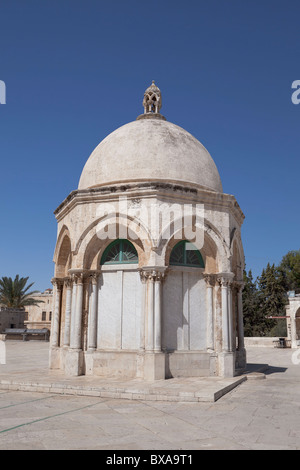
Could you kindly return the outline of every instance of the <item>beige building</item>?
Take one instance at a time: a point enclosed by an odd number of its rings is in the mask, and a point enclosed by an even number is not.
[[[300,348],[300,294],[296,294],[292,291],[288,292],[288,296],[289,303],[286,308],[288,338],[291,342],[291,348]]]
[[[87,161],[80,178],[78,188],[72,192],[55,211],[58,227],[55,255],[54,296],[51,332],[50,367],[63,369],[67,375],[92,375],[154,379],[185,376],[235,376],[246,366],[243,331],[242,288],[244,257],[241,236],[241,228],[244,216],[234,196],[223,192],[221,180],[213,159],[201,143],[186,130],[168,121],[161,113],[161,92],[153,82],[145,92],[143,101],[144,113],[107,136],[96,148]]]
[[[51,325],[53,306],[53,290],[49,288],[42,292],[31,297],[42,302],[37,305],[27,306],[25,310],[25,316],[24,327],[30,329],[37,329],[46,328],[51,329]]]

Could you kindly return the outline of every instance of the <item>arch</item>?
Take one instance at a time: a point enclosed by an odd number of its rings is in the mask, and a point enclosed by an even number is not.
[[[64,277],[68,276],[68,270],[70,269],[71,265],[71,242],[70,238],[68,234],[65,234],[61,241],[57,255],[55,265],[55,277]]]
[[[108,245],[106,249],[105,249],[101,258],[100,265],[109,264],[134,264],[138,263],[138,255],[137,251],[134,246],[129,240],[125,239],[117,239]]]
[[[193,238],[185,235],[185,238],[193,243],[200,252],[204,261],[205,271],[209,273],[226,272],[230,272],[230,267],[231,255],[230,250],[225,241],[224,238],[214,226],[206,221],[201,221],[197,220],[193,225],[183,225],[183,219],[174,220],[174,221],[162,231],[160,238],[157,245],[157,250],[161,253],[161,257],[165,260],[165,264],[169,266],[169,262],[171,251],[178,241],[182,239],[182,235],[190,234]]]
[[[169,265],[194,267],[203,268],[205,267],[203,259],[201,253],[193,244],[186,240],[181,240],[173,247],[170,256]]]
[[[235,275],[235,279],[238,280],[242,280],[243,278],[243,273],[245,264],[243,247],[242,245],[240,233],[235,227],[232,231],[231,242],[231,250],[232,264],[231,270]]]

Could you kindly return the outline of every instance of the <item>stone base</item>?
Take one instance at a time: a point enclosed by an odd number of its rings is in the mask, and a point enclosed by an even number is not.
[[[165,379],[165,354],[158,352],[156,353],[145,353],[144,358],[144,371],[143,376],[145,380],[158,380]]]
[[[50,347],[49,352],[49,368],[52,369],[60,369],[62,361],[61,360],[61,355],[62,351],[61,348],[57,347]]]
[[[246,370],[247,361],[246,358],[246,350],[244,347],[243,349],[237,350],[235,352],[235,366],[238,371],[242,371]]]
[[[83,374],[84,370],[83,351],[81,350],[73,349],[75,350],[69,349],[66,353],[64,363],[64,370],[66,375],[71,376],[79,376]]]
[[[156,380],[165,378],[165,358],[163,353],[151,353],[128,351],[101,351],[97,350],[92,352],[87,352],[85,356],[86,366],[86,371],[87,375],[92,375],[106,377],[129,378],[143,378],[147,380]]]
[[[223,352],[218,354],[219,376],[226,377],[234,377],[235,375],[235,353],[233,352]]]
[[[166,378],[179,377],[193,377],[210,376],[215,375],[216,371],[215,362],[215,356],[212,354],[207,352],[189,351],[175,351],[171,353],[166,353]]]

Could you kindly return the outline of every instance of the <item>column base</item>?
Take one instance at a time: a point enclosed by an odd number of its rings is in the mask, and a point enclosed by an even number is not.
[[[222,377],[234,377],[235,375],[235,353],[233,352],[221,352],[223,353],[219,353],[218,357],[219,373],[218,375]]]
[[[65,361],[65,374],[71,376],[78,376],[83,375],[84,371],[83,372],[84,367],[83,352],[82,350],[74,349],[70,349],[66,352]]]
[[[57,347],[50,347],[49,352],[49,368],[52,369],[60,369],[61,367],[61,348]]]
[[[152,381],[155,380],[160,380],[165,379],[165,354],[161,352],[146,352],[144,356],[144,363],[143,367],[144,369],[144,379]]]

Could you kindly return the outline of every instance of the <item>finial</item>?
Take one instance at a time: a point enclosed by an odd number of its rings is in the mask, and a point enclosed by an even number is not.
[[[162,104],[161,93],[159,88],[155,85],[155,81],[152,79],[152,84],[147,88],[144,94],[143,104],[144,110],[144,115],[140,115],[137,119],[148,118],[152,118],[152,117],[166,120],[160,113],[160,111]]]

